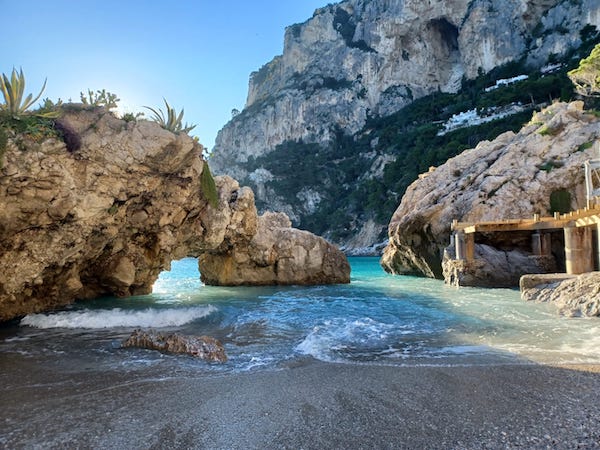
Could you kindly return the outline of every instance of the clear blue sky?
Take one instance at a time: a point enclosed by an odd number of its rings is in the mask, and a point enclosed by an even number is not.
[[[163,97],[178,110],[185,108],[184,120],[198,125],[190,134],[197,135],[205,146],[212,148],[218,130],[230,119],[232,108],[242,109],[246,98],[249,74],[282,52],[285,26],[308,20],[316,8],[327,5],[327,0],[0,0],[2,23],[0,27],[0,72],[8,74],[14,66],[23,68],[27,84],[27,92],[37,93],[47,77],[47,87],[42,98],[79,101],[79,93],[88,89],[105,89],[120,96],[120,108],[130,112],[141,110],[143,105],[161,107]]]

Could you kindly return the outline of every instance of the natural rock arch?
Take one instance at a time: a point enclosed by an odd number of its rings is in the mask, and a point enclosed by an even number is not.
[[[291,228],[283,215],[257,216],[253,191],[229,177],[216,177],[218,207],[212,207],[202,191],[201,176],[206,164],[201,155],[202,147],[185,134],[174,134],[149,121],[125,122],[101,108],[71,107],[67,107],[61,122],[80,137],[81,148],[72,154],[61,139],[50,139],[39,143],[26,138],[9,140],[0,180],[0,321],[68,304],[75,300],[108,295],[126,296],[150,293],[159,274],[170,266],[170,262],[187,256],[198,257],[204,281],[210,284],[280,284],[349,282],[349,266],[344,254],[321,238]]]

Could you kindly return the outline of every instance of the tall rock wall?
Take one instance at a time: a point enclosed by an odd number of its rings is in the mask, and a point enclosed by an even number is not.
[[[242,255],[252,241],[260,240],[270,260],[261,262],[246,253],[240,277],[226,280],[230,284],[273,284],[349,282],[349,264],[340,251],[322,239],[279,224],[277,230],[285,229],[289,248],[308,246],[312,251],[309,265],[305,256],[279,252],[269,227],[260,227],[252,190],[225,176],[217,177],[218,207],[210,206],[202,187],[202,175],[207,166],[201,155],[201,146],[185,134],[174,134],[149,121],[126,122],[103,110],[67,105],[59,126],[80,146],[69,150],[62,139],[52,138],[41,141],[27,134],[10,134],[0,169],[0,321],[32,312],[46,310],[82,299],[106,295],[126,296],[149,293],[160,272],[169,268],[171,260],[206,254],[207,274],[220,273],[224,268],[210,259],[224,256],[233,251]],[[255,273],[270,265],[283,267],[266,281]],[[326,256],[326,264],[318,258]]]
[[[265,155],[284,142],[297,141],[323,143],[329,141],[338,128],[350,135],[362,129],[369,116],[385,116],[397,111],[417,98],[436,91],[453,92],[457,90],[463,77],[472,78],[505,63],[527,56],[529,63],[542,65],[551,54],[561,54],[580,43],[580,32],[588,23],[600,28],[600,5],[597,0],[508,0],[500,2],[489,0],[426,1],[416,0],[346,0],[317,10],[309,21],[286,28],[283,53],[251,75],[246,107],[221,130],[217,138],[212,162],[217,172],[229,174],[239,179],[254,178],[259,181],[269,179],[268,168],[249,173],[245,166],[248,159]],[[271,197],[258,198],[269,205]]]

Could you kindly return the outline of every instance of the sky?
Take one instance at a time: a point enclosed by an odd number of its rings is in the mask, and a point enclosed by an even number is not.
[[[47,85],[42,98],[79,101],[81,91],[106,89],[120,97],[119,110],[123,112],[147,111],[142,106],[160,107],[164,110],[163,97],[178,111],[185,108],[184,121],[198,126],[189,133],[197,137],[205,147],[212,149],[217,132],[231,117],[232,109],[243,109],[247,95],[249,75],[283,51],[284,27],[308,20],[316,9],[327,4],[329,0],[34,0],[0,0],[0,10],[3,18],[0,30],[0,72],[9,75],[13,68],[22,68],[26,79],[26,93],[37,94],[47,78]]]

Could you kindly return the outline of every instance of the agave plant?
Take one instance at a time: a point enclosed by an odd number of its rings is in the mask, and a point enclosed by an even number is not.
[[[46,80],[45,80],[41,90],[34,99],[32,94],[27,95],[27,97],[23,100],[23,95],[25,87],[25,78],[22,69],[18,72],[13,68],[10,80],[4,73],[0,79],[0,88],[4,97],[5,104],[0,104],[0,111],[5,111],[16,117],[23,115],[41,96],[46,86]]]
[[[176,113],[175,109],[170,106],[167,101],[163,97],[163,100],[166,106],[166,115],[160,108],[157,110],[147,106],[144,107],[153,113],[152,119],[165,129],[175,133],[184,132],[182,133],[187,133],[197,126],[195,125],[188,126],[187,122],[184,126],[182,122],[184,112],[183,108],[179,114]]]

